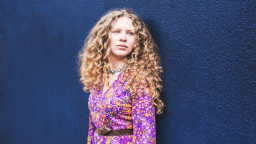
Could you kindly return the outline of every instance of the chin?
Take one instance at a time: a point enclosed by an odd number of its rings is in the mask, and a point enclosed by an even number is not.
[[[121,59],[126,58],[128,55],[128,53],[123,54],[125,53],[115,53],[117,54],[113,54],[113,56],[118,58]]]

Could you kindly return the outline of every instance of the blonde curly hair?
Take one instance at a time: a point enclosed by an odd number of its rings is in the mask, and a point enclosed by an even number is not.
[[[131,11],[126,9],[119,10],[114,10],[109,12],[100,19],[92,29],[89,34],[86,40],[82,49],[79,54],[79,70],[81,77],[80,82],[84,84],[83,90],[86,92],[92,91],[94,89],[99,90],[103,84],[102,80],[104,81],[109,79],[109,74],[106,69],[110,66],[108,58],[110,54],[110,41],[109,41],[111,34],[110,32],[112,27],[114,26],[118,18],[125,16],[131,19],[135,29],[136,42],[132,51],[127,57],[126,63],[128,66],[124,71],[121,76],[122,80],[127,81],[130,91],[132,95],[136,94],[138,89],[143,89],[143,83],[148,84],[150,92],[152,98],[152,102],[156,108],[156,113],[161,115],[163,108],[164,104],[160,98],[160,92],[163,87],[163,83],[160,76],[163,72],[160,63],[157,47],[147,27],[143,21]],[[103,79],[103,72],[106,76]],[[107,81],[107,85],[109,88],[109,84]]]

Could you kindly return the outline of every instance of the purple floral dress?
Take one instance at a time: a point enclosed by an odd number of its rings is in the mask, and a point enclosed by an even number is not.
[[[102,95],[102,89],[97,91],[93,91],[90,93],[88,105],[90,111],[89,118],[88,143],[97,144],[95,143],[105,144],[108,136],[99,136],[95,130],[98,128],[110,130],[133,129],[133,135],[113,136],[110,143],[117,144],[130,144],[134,143],[143,144],[149,144],[157,142],[156,141],[155,111],[151,100],[150,93],[148,86],[144,86],[143,90],[139,89],[137,90],[137,94],[134,96],[132,96],[127,88],[127,82],[121,80],[122,75],[123,77],[122,71],[113,83],[111,87]]]

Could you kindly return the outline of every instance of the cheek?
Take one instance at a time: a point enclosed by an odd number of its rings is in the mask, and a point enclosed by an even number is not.
[[[130,45],[134,45],[136,40],[135,38],[130,38],[129,41]]]
[[[114,45],[113,39],[110,39],[109,43],[110,47],[110,49],[112,49]]]
[[[113,36],[112,36],[110,40],[110,45],[115,45],[117,41],[117,38]]]
[[[136,41],[136,39],[135,37],[132,41],[132,46],[133,48]]]

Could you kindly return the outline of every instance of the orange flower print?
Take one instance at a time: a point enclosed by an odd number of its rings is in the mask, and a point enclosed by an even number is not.
[[[121,105],[120,102],[116,102],[116,105],[119,106]]]
[[[146,92],[149,93],[150,91],[150,89],[148,88],[146,88]]]

